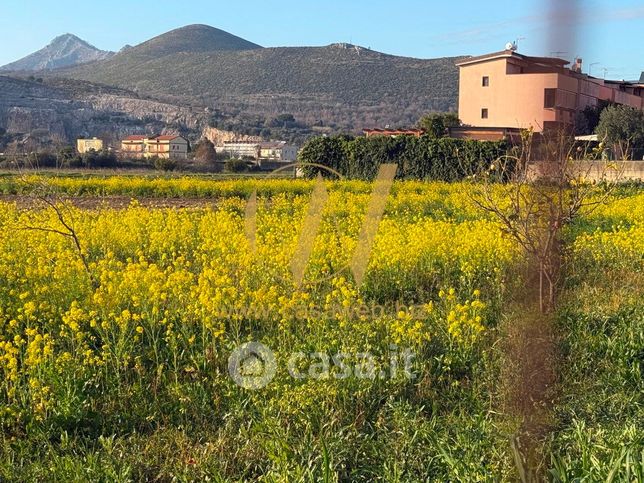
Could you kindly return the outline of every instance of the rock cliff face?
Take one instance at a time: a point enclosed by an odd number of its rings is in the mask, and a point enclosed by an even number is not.
[[[205,127],[203,130],[203,137],[211,141],[216,146],[220,146],[227,142],[259,142],[263,140],[261,137],[240,134],[228,131],[225,131],[210,127]]]
[[[179,133],[195,138],[199,136],[208,118],[204,111],[174,105],[151,99],[143,99],[130,91],[64,79],[46,79],[40,82],[19,78],[0,76],[0,127],[14,139],[37,139],[57,143],[72,143],[79,136],[99,136],[111,144],[117,145],[120,138],[130,134],[148,134],[168,132]]]
[[[80,116],[83,107],[67,97],[57,89],[52,89],[42,84],[35,82],[31,82],[0,76],[0,127],[10,133],[29,133],[35,130],[47,130],[53,135],[64,138],[66,134],[66,127],[63,118],[76,110]]]
[[[55,38],[49,45],[40,50],[10,64],[0,67],[0,71],[34,71],[49,70],[64,67],[69,67],[93,61],[102,60],[111,57],[115,53],[100,50],[79,38],[71,34],[65,34]]]

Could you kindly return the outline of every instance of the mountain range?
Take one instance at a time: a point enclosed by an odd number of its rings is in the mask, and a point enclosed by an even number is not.
[[[271,119],[287,113],[293,114],[299,123],[334,130],[357,130],[367,127],[390,125],[413,125],[425,112],[455,110],[457,102],[458,72],[455,63],[459,58],[419,59],[389,55],[354,45],[341,43],[320,47],[289,47],[267,48],[215,28],[204,25],[190,25],[166,33],[117,53],[102,51],[69,34],[57,38],[47,47],[25,58],[1,68],[15,77],[17,70],[44,78],[44,83],[70,84],[66,92],[74,93],[79,82],[120,89],[135,98],[152,100],[179,108],[191,108],[199,112],[216,112],[220,122],[231,125],[251,125],[258,131]],[[0,111],[0,128],[3,117]]]

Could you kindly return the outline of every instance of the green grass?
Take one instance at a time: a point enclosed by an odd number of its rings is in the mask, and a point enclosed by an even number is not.
[[[623,255],[619,264],[580,260],[570,266],[569,283],[563,293],[557,327],[561,340],[561,352],[559,389],[560,399],[554,410],[556,423],[548,444],[550,476],[553,481],[569,482],[578,481],[602,481],[627,482],[644,481],[644,381],[642,372],[644,363],[644,254]],[[580,227],[573,227],[572,232],[586,232],[624,230],[638,222],[631,207],[631,216],[623,215],[618,203],[588,219],[579,221]]]

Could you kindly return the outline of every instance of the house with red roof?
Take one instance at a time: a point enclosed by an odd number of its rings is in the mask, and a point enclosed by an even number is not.
[[[176,135],[158,135],[154,136],[136,135],[132,135],[123,139],[121,143],[121,152],[123,156],[135,158],[144,158],[157,157],[167,159],[187,159],[188,147],[188,141],[183,137]]]

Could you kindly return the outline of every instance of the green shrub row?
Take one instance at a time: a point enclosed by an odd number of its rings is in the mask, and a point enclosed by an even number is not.
[[[437,139],[427,136],[418,138],[410,136],[389,137],[385,136],[365,137],[340,136],[311,138],[300,151],[299,162],[310,164],[321,164],[348,178],[371,180],[376,177],[380,164],[391,163],[398,164],[397,179],[420,179],[450,181],[457,181],[477,172],[482,168],[487,169],[494,161],[507,152],[508,144],[504,141],[479,141],[444,138]],[[310,166],[305,168],[306,175],[314,175],[321,171],[331,174],[323,169]]]

